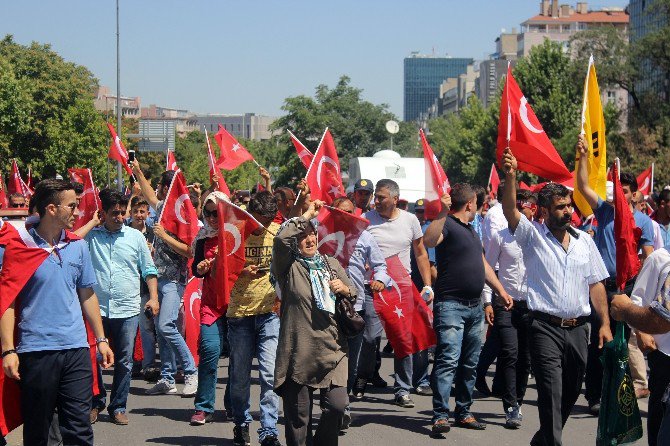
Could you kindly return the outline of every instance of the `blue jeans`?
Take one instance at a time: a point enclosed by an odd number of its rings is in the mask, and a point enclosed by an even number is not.
[[[431,384],[433,392],[433,421],[449,418],[449,401],[452,384],[455,380],[455,419],[463,419],[470,414],[474,384],[476,379],[476,369],[481,348],[483,324],[483,310],[480,302],[471,307],[456,301],[450,301],[434,302],[434,320],[433,324],[437,339],[437,344],[433,369],[431,377]]]
[[[350,392],[357,377],[358,371],[358,363],[364,336],[363,332],[356,336],[348,339],[348,345],[349,349],[348,356],[348,370],[347,391]],[[364,310],[357,312],[362,316],[364,316]]]
[[[213,413],[215,409],[215,396],[217,380],[217,369],[218,363],[227,334],[227,326],[225,317],[221,317],[214,323],[210,325],[201,324],[198,351],[200,358],[198,369],[198,387],[195,399],[195,409],[209,413]],[[227,383],[224,395],[224,407],[227,411],[232,409],[230,401],[230,387]]]
[[[154,318],[147,318],[143,312],[145,306],[149,299],[149,295],[144,293],[141,297],[141,311],[139,319],[139,324],[143,355],[142,365],[142,369],[151,366],[155,363],[156,355],[156,351],[155,344],[156,340],[155,333],[155,327]]]
[[[111,341],[115,359],[113,381],[109,405],[107,406],[108,412],[112,415],[119,412],[125,413],[130,386],[135,336],[137,332],[139,315],[126,318],[119,318],[111,319],[106,317],[102,317],[104,332]],[[103,383],[101,367],[98,363],[98,384],[100,393],[93,397],[93,408],[101,409],[105,407],[107,393]]]
[[[365,300],[363,308],[363,315],[365,322],[365,330],[364,328],[362,343],[358,357],[357,370],[357,375],[368,380],[372,379],[378,369],[376,356],[379,349],[379,345],[383,331],[383,327],[375,309],[373,303],[373,296],[366,287],[365,294]]]
[[[228,336],[230,347],[230,376],[231,400],[235,425],[249,425],[253,420],[249,411],[250,407],[250,391],[252,367],[252,361],[255,355],[258,361],[260,388],[260,420],[261,426],[258,430],[260,442],[268,435],[278,436],[277,425],[279,405],[279,396],[273,392],[275,362],[280,324],[279,317],[273,312],[266,314],[236,318],[228,318]]]
[[[158,292],[160,311],[157,317],[157,329],[159,349],[161,361],[161,378],[174,385],[174,376],[177,370],[177,360],[185,375],[190,375],[197,372],[194,360],[183,337],[178,330],[177,321],[181,304],[181,300],[184,290],[184,285],[164,279],[158,279]]]
[[[430,385],[428,370],[429,366],[428,350],[424,350],[411,355],[406,356],[400,359],[394,357],[394,376],[395,380],[394,387],[394,392],[396,397],[404,395],[408,395],[413,387],[426,386]]]

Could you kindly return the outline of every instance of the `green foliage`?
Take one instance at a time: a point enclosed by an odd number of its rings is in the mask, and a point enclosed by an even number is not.
[[[93,107],[93,94],[98,84],[92,73],[84,67],[65,61],[48,46],[34,43],[28,46],[17,44],[9,34],[0,43],[0,170],[7,172],[12,158],[16,158],[21,169],[31,166],[35,177],[47,177],[59,173],[65,176],[67,167],[91,167],[98,178],[106,177],[106,156],[108,145],[108,135],[103,118]]]

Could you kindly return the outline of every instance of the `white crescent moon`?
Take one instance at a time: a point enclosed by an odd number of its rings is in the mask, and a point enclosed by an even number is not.
[[[308,157],[312,155],[307,149],[303,149],[298,155],[301,159],[305,157]]]
[[[323,244],[333,240],[337,241],[337,248],[334,255],[335,258],[339,258],[343,250],[345,241],[345,235],[343,231],[336,231],[338,232],[328,234],[320,240],[317,246],[318,250]]]
[[[241,234],[236,226],[231,223],[224,223],[224,230],[232,235],[234,239],[235,243],[234,248],[226,255],[229,256],[237,251],[241,245]]]
[[[324,162],[328,163],[334,166],[338,174],[339,174],[339,167],[337,163],[332,159],[330,157],[324,156],[320,159],[318,166],[317,167],[317,183],[320,189],[321,187],[320,181],[321,177],[321,172],[322,166]]]
[[[643,185],[637,189],[643,190],[646,190],[649,186],[650,181],[650,177],[647,176],[644,181]]]
[[[398,284],[394,281],[392,281],[392,286],[396,291],[398,294],[399,298],[399,302],[403,301],[402,300],[402,294],[400,291]],[[389,305],[385,300],[382,294],[382,292],[379,292],[380,299],[384,302],[384,304],[388,306]]]
[[[196,291],[192,293],[190,299],[190,312],[191,316],[194,320],[196,319],[193,313],[193,304],[195,300],[201,300],[201,294],[198,292]]]
[[[530,122],[528,118],[527,99],[523,95],[520,102],[519,113],[522,121],[527,129],[534,133],[538,134],[543,133],[543,130],[535,128]]]
[[[188,194],[183,194],[176,200],[174,210],[177,219],[183,224],[189,224],[182,216],[182,212],[183,206],[185,201],[190,199]]]

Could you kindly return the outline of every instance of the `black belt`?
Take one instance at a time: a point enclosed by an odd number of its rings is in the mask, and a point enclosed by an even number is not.
[[[552,325],[563,328],[572,328],[577,327],[589,322],[589,316],[582,316],[575,318],[565,319],[558,317],[545,313],[537,311],[531,311],[530,314],[532,318],[544,321]]]
[[[515,300],[513,304],[513,309],[523,310],[527,310],[528,309],[527,302],[523,300]]]

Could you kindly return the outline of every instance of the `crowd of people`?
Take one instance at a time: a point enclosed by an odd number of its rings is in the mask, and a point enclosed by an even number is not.
[[[585,155],[578,164],[576,185],[594,214],[576,225],[571,191],[561,184],[549,183],[536,192],[518,188],[516,160],[508,148],[500,166],[505,175],[497,194],[467,183],[454,184],[440,200],[440,214],[426,221],[423,198],[408,206],[394,180],[358,180],[350,194],[335,199],[329,207],[364,217],[370,224],[359,236],[348,266],[319,252],[317,216],[325,204],[311,198],[307,183],[273,189],[268,171],[259,169],[265,185],[257,190],[226,195],[215,187],[190,186],[190,199],[198,214],[200,230],[191,245],[158,224],[175,171],[165,171],[153,186],[136,161],[131,165],[136,181],[129,197],[109,188],[99,192],[101,211],[86,224],[71,233],[83,187],[59,178],[39,182],[32,197],[10,196],[12,207],[29,207],[31,215],[17,234],[27,246],[46,253],[20,284],[21,251],[0,245],[1,279],[17,282],[17,296],[1,317],[2,363],[6,377],[20,382],[24,445],[93,444],[93,426],[106,410],[110,421],[120,426],[130,423],[126,408],[133,376],[155,381],[148,395],[178,394],[195,400],[190,425],[208,424],[218,409],[233,423],[233,445],[250,445],[252,362],[257,360],[260,397],[257,435],[261,446],[281,445],[278,428],[281,398],[286,446],[337,445],[340,433],[351,427],[353,405],[365,397],[368,386],[387,387],[381,373],[383,325],[373,303],[378,294],[394,287],[385,260],[396,255],[423,299],[432,309],[436,347],[394,359],[393,404],[408,409],[414,408],[413,394],[432,397],[432,435],[442,437],[453,427],[482,430],[487,426],[473,411],[475,391],[501,398],[506,429],[522,429],[525,393],[531,373],[537,388],[540,429],[529,437],[531,445],[561,445],[563,429],[582,390],[594,415],[600,411],[602,384],[601,348],[613,338],[616,321],[625,321],[636,398],[649,397],[647,432],[649,445],[670,444],[670,404],[667,391],[670,376],[670,187],[650,197],[640,196],[634,175],[621,173],[621,185],[641,236],[637,246],[643,265],[638,275],[618,290],[613,200],[600,198],[589,185]],[[244,240],[245,264],[224,307],[218,299],[219,222],[220,202],[231,201],[247,211],[260,225]],[[203,278],[197,363],[183,335],[183,295],[189,277]],[[348,337],[335,314],[345,300],[365,322],[364,330]],[[217,407],[216,390],[220,356],[229,357],[223,407]],[[312,426],[315,391],[319,396],[320,416],[316,430]],[[105,387],[102,370],[114,366],[111,388]],[[495,360],[495,378],[490,389],[485,376]],[[92,374],[89,348],[98,346]],[[134,360],[139,335],[143,358]],[[576,149],[586,154],[586,142],[580,137]]]

